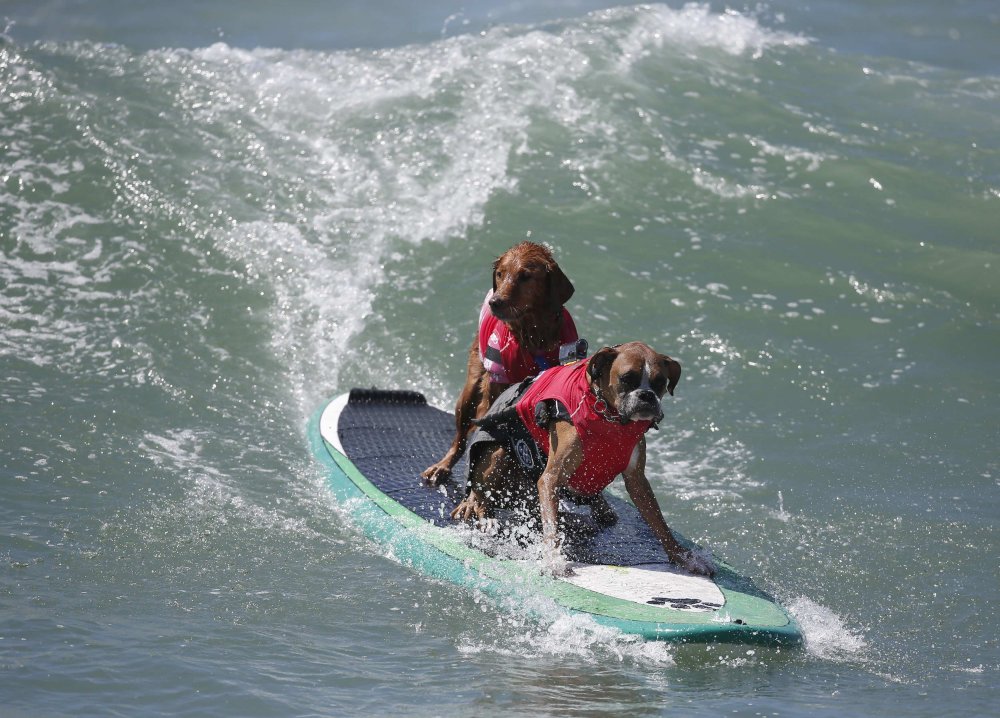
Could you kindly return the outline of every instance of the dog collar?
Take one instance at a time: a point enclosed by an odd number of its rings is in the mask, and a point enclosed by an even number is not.
[[[601,397],[593,383],[591,381],[590,388],[595,400],[592,408],[594,412],[608,422],[622,424],[628,423],[623,418],[620,413],[610,407],[608,403]]]

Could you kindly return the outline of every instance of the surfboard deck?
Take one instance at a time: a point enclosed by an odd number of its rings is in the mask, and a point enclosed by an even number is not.
[[[803,641],[798,627],[788,613],[750,580],[717,558],[718,573],[712,578],[695,576],[669,563],[659,543],[631,504],[607,492],[606,497],[620,518],[614,526],[600,531],[589,518],[589,509],[560,506],[570,528],[562,547],[573,573],[556,578],[541,571],[536,560],[502,551],[451,521],[449,512],[464,497],[465,457],[452,472],[456,480],[433,488],[421,480],[420,472],[442,456],[454,432],[454,416],[428,405],[420,393],[357,388],[328,402],[312,418],[307,429],[313,453],[328,470],[328,485],[369,537],[388,547],[399,560],[421,572],[498,597],[515,598],[531,590],[571,612],[588,614],[598,623],[653,640],[796,645]],[[680,535],[681,544],[692,545]]]

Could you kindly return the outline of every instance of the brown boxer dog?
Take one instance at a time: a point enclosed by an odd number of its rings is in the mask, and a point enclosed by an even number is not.
[[[480,422],[483,432],[491,425],[502,427],[491,435],[473,437],[473,452],[468,495],[452,512],[452,519],[475,520],[481,526],[488,526],[494,504],[500,499],[529,494],[532,482],[537,486],[537,504],[540,514],[544,547],[549,557],[559,554],[558,521],[558,497],[567,494],[591,505],[592,516],[600,527],[611,526],[617,519],[598,488],[595,493],[574,497],[574,479],[585,458],[584,441],[594,441],[580,435],[576,423],[608,421],[623,426],[631,422],[648,422],[654,426],[664,417],[660,401],[667,392],[672,395],[681,373],[680,363],[637,341],[614,347],[604,347],[586,362],[586,377],[580,371],[571,381],[579,401],[576,406],[555,405],[545,392],[553,391],[546,387],[527,388],[515,399],[502,395],[496,404],[513,403],[515,407],[492,408]],[[629,496],[673,563],[694,573],[712,576],[716,570],[710,559],[685,549],[673,537],[645,474],[646,446],[642,427],[636,427],[632,436],[639,435],[625,467],[621,472]],[[531,409],[537,421],[535,446],[544,454],[537,432],[547,433],[548,449],[540,475],[526,467],[543,463],[524,458],[524,414]],[[570,372],[573,367],[559,367],[548,371],[536,380],[540,385],[546,378],[558,383],[556,372]],[[606,485],[615,477],[615,473],[597,483]],[[547,561],[550,567],[558,567],[558,561]],[[606,441],[616,441],[612,431]],[[507,430],[518,421],[514,431]]]

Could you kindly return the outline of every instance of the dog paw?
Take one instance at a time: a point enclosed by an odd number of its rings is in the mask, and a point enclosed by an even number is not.
[[[421,475],[424,481],[432,486],[437,486],[451,479],[451,470],[444,466],[437,464],[424,470]]]
[[[675,562],[683,568],[696,575],[700,575],[710,577],[715,575],[717,568],[710,552],[703,549],[696,549],[683,552]]]
[[[475,491],[473,491],[453,509],[450,515],[453,520],[458,520],[464,522],[474,522],[477,526],[481,523],[490,519],[490,513],[486,503],[477,496]]]
[[[474,526],[480,531],[485,534],[492,536],[499,533],[500,525],[499,521],[495,518],[486,516],[488,517],[478,518],[474,521]]]
[[[450,515],[451,519],[465,522],[475,518],[475,510],[470,506],[468,501],[461,501],[452,511]]]

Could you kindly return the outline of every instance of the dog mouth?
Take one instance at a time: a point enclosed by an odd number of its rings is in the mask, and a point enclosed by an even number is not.
[[[626,416],[629,421],[650,421],[656,423],[663,419],[663,412],[657,408],[656,410],[648,409],[643,409],[622,415]]]
[[[663,419],[664,415],[659,399],[653,393],[652,398],[646,395],[638,396],[634,393],[623,396],[619,409],[620,415],[627,421],[650,421],[656,424]]]

